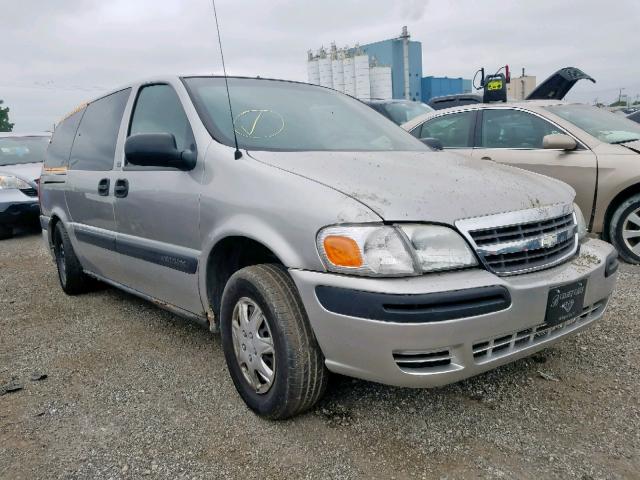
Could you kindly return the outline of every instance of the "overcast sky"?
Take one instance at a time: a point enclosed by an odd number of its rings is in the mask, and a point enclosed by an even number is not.
[[[402,0],[326,1],[246,0],[216,0],[228,73],[300,80],[306,81],[306,50],[335,42],[340,46],[367,43],[397,36],[406,24],[413,40],[422,41],[423,75],[471,77],[480,65],[492,70],[507,63],[518,75],[522,67],[541,80],[562,66],[577,66],[593,76],[598,84],[580,82],[569,98],[590,102],[597,98],[608,103],[617,98],[619,87],[634,98],[640,93],[640,34],[640,0],[564,0],[511,1],[499,0],[456,0],[438,1]],[[53,1],[31,0],[0,0],[0,28],[3,44],[0,60],[0,97],[10,109],[15,131],[47,130],[76,105],[130,81],[163,73],[219,73],[221,67],[210,0],[75,0]]]

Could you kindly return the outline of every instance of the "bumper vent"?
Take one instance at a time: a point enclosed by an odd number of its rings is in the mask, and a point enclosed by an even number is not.
[[[577,327],[594,319],[603,312],[607,303],[607,298],[601,301],[584,308],[582,314],[555,326],[548,326],[543,324],[516,332],[500,336],[487,340],[475,342],[473,345],[473,356],[477,363],[483,363],[507,354],[511,354],[523,349],[561,335]]]
[[[393,353],[394,360],[400,369],[407,372],[424,373],[434,371],[434,373],[450,370],[455,366],[452,362],[452,357],[449,350],[440,350],[442,351],[422,352],[397,352]]]
[[[21,192],[26,195],[30,197],[36,197],[38,193],[36,188],[27,188],[23,189],[20,189]]]
[[[455,223],[462,232],[466,234],[485,266],[491,271],[499,275],[513,275],[551,267],[567,260],[577,253],[578,245],[577,224],[571,206],[563,205],[559,206],[542,207],[535,209],[463,220]]]

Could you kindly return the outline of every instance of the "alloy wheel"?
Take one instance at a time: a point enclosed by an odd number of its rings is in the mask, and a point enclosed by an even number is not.
[[[640,207],[628,214],[623,223],[622,230],[622,238],[627,248],[636,255],[640,256]]]

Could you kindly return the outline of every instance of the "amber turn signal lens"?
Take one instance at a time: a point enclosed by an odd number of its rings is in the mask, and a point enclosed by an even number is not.
[[[324,249],[327,257],[330,262],[337,266],[346,267],[361,267],[363,262],[359,247],[353,239],[346,237],[330,235],[324,239]]]

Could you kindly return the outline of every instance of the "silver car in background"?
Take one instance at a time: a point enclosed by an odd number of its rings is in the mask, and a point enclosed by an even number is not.
[[[46,149],[50,139],[51,133],[0,133],[0,239],[5,239],[12,236],[14,227],[24,224],[37,224],[39,215],[38,194],[38,183]]]
[[[616,251],[607,243],[586,237],[586,227],[572,188],[561,182],[521,170],[434,151],[362,103],[331,89],[293,82],[245,78],[228,78],[232,116],[223,77],[164,77],[130,85],[79,108],[57,127],[47,154],[41,183],[43,235],[57,265],[61,285],[66,294],[82,294],[97,279],[149,300],[180,315],[208,323],[213,330],[220,329],[227,366],[239,394],[251,409],[268,418],[286,418],[310,408],[324,393],[329,371],[398,386],[431,387],[457,381],[528,355],[601,319],[616,280]]]

